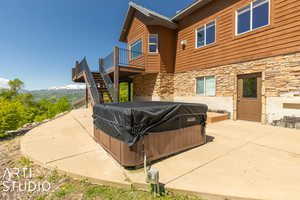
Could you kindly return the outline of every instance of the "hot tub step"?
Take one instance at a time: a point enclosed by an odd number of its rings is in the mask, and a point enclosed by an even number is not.
[[[228,114],[226,113],[219,113],[211,112],[207,112],[207,123],[213,123],[226,120],[228,119]]]

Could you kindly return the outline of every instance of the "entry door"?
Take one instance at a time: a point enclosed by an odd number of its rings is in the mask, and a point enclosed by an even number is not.
[[[238,85],[237,106],[237,118],[240,120],[244,120],[261,122],[262,103],[261,92],[261,73],[254,73],[256,74],[252,74],[240,75],[238,77]]]

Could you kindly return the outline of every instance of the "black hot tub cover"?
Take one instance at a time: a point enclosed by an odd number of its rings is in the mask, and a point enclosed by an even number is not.
[[[98,104],[94,106],[93,111],[94,124],[96,128],[101,130],[113,137],[127,143],[131,146],[146,134],[153,134],[156,132],[160,132],[182,128],[195,125],[199,125],[205,126],[206,120],[207,105],[191,103],[167,102],[158,102],[153,101],[149,102],[136,102],[118,103]]]

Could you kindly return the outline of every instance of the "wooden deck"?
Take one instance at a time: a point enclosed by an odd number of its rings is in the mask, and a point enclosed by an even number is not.
[[[123,66],[118,66],[119,82],[130,82],[133,80],[129,77],[136,75],[145,73],[145,69],[141,67]],[[107,71],[107,72],[110,76],[113,81],[114,79],[115,68],[114,67],[108,70]]]

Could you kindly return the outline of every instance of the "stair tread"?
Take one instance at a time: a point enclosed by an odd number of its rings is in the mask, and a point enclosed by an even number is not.
[[[95,82],[97,85],[97,89],[98,93],[106,96],[110,99],[111,102],[112,100],[112,99],[111,95],[108,90],[106,86],[105,82],[102,77],[102,75],[98,72],[92,72],[93,78]]]

